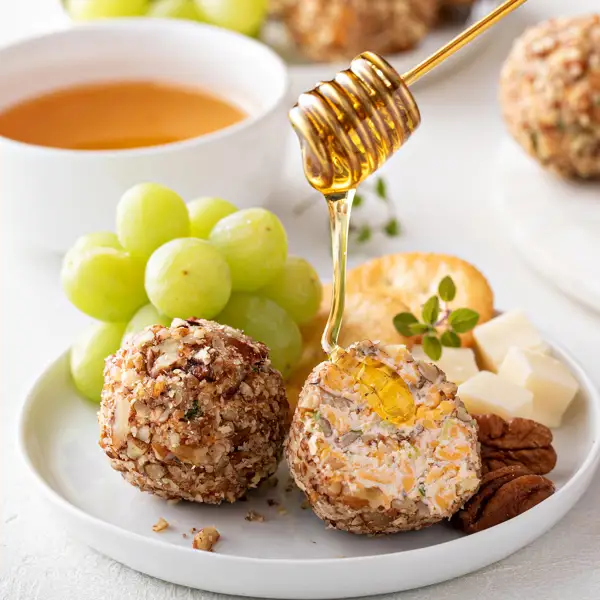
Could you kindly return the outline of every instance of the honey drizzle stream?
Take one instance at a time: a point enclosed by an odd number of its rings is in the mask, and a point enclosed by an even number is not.
[[[322,346],[325,352],[330,356],[339,348],[337,344],[342,323],[345,303],[345,292],[346,272],[349,226],[351,209],[356,190],[352,189],[345,193],[331,194],[325,195],[329,212],[331,237],[331,243],[333,263],[333,284],[332,301],[329,317],[322,338]]]

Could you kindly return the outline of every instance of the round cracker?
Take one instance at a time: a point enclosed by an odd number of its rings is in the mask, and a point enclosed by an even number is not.
[[[429,297],[436,294],[439,283],[445,276],[450,275],[456,284],[457,291],[455,299],[449,304],[449,308],[471,308],[480,314],[479,325],[489,320],[494,316],[494,299],[493,292],[487,280],[479,270],[468,262],[453,256],[439,254],[414,252],[388,255],[369,261],[348,272],[347,281],[348,293],[365,292],[389,293],[394,295],[404,302],[415,315],[420,319],[422,306]],[[460,336],[464,345],[469,346],[473,345],[473,336],[470,332]]]

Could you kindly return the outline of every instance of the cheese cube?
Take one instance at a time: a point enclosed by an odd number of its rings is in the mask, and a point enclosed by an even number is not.
[[[509,349],[513,346],[542,353],[547,353],[549,348],[533,325],[521,311],[513,311],[503,314],[475,328],[473,332],[477,352],[480,359],[480,365],[484,368],[493,372],[497,372]]]
[[[415,346],[410,350],[415,359],[434,363],[445,373],[448,380],[458,385],[477,374],[479,370],[476,363],[474,351],[470,348],[455,348],[449,347],[443,349],[442,357],[437,361],[432,361],[425,353],[422,346]]]
[[[499,376],[520,386],[525,388],[533,393],[533,419],[549,427],[559,427],[563,416],[578,390],[578,383],[565,365],[555,358],[520,348],[512,347],[508,352],[498,372]]]
[[[493,373],[486,371],[482,371],[458,387],[458,394],[469,412],[473,414],[484,414],[491,413],[496,414],[506,419],[510,419],[516,417],[531,418],[533,413],[533,393]]]

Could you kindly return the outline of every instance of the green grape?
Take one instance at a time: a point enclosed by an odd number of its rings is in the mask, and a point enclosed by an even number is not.
[[[260,290],[260,294],[269,298],[285,309],[298,324],[306,323],[312,319],[318,311],[322,297],[322,286],[316,270],[304,259],[290,255],[287,260],[283,270],[270,281],[268,285]]]
[[[288,376],[297,364],[302,354],[302,338],[298,326],[284,309],[280,307],[271,300],[260,296],[244,293],[234,293],[223,311],[217,316],[216,321],[220,323],[229,325],[243,331],[251,337],[263,343],[269,348],[271,360],[274,367],[279,370],[284,378]]]
[[[228,301],[231,291],[231,278],[229,268],[224,258],[216,248],[206,241],[193,238],[183,238],[170,241],[154,252],[147,263],[145,280],[147,293],[153,305],[163,314],[173,318],[212,318],[221,311]]]
[[[131,254],[142,257],[147,258],[158,248],[172,239],[190,236],[190,223],[187,208],[181,197],[171,190],[161,185],[153,183],[143,183],[134,186],[124,193],[117,207],[117,233],[120,242]]]
[[[148,11],[148,0],[68,0],[65,4],[67,11],[74,20],[81,21],[87,21],[106,18],[142,16]]]
[[[69,300],[81,311],[99,320],[113,322],[127,322],[141,305],[148,301],[144,289],[144,264],[142,260],[132,257],[123,251],[107,247],[90,248],[84,251],[75,247],[66,254],[63,263],[61,273],[62,286]]]
[[[209,240],[223,253],[231,269],[232,289],[236,291],[255,291],[264,286],[280,272],[284,266],[287,255],[287,237],[284,227],[278,218],[268,210],[260,208],[253,208],[236,212],[220,220],[210,233]]]
[[[70,367],[73,380],[78,391],[84,396],[92,401],[99,402],[104,380],[103,374],[105,358],[113,354],[119,349],[125,328],[125,323],[96,323],[85,331],[76,341],[70,352]]]
[[[202,18],[209,23],[228,29],[252,36],[256,36],[259,32],[262,25],[266,18],[268,10],[268,0],[195,0],[197,7]]]
[[[97,232],[84,235],[77,239],[71,250],[83,252],[91,248],[102,247],[107,247],[119,250],[124,250],[120,243],[116,234],[112,232],[106,232]]]
[[[145,329],[146,327],[158,324],[169,327],[172,321],[172,319],[158,312],[158,310],[151,304],[147,304],[139,309],[128,323],[124,333],[123,340],[132,334],[138,333]]]
[[[161,18],[175,18],[200,21],[200,15],[193,0],[156,0],[152,5],[147,16]]]
[[[191,235],[198,238],[205,239],[209,238],[210,233],[218,221],[238,210],[233,204],[223,199],[216,197],[203,197],[188,203],[188,209],[190,217],[191,227]]]

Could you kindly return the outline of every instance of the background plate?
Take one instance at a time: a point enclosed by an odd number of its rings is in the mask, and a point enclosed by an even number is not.
[[[508,233],[523,257],[534,269],[567,295],[600,312],[600,182],[582,182],[568,181],[546,171],[511,140],[506,140],[501,149],[497,169],[495,191],[495,205]]]
[[[343,598],[392,592],[432,584],[479,569],[506,556],[529,543],[553,526],[576,502],[590,482],[599,458],[600,400],[590,381],[568,355],[556,348],[555,352],[570,368],[583,387],[554,440],[560,461],[551,476],[559,489],[554,496],[516,519],[478,534],[465,536],[443,524],[425,530],[376,538],[361,537],[330,530],[309,511],[302,508],[298,490],[288,491],[288,476],[282,464],[277,487],[265,487],[251,494],[248,501],[220,507],[213,507],[184,503],[172,505],[129,486],[109,465],[97,442],[96,406],[81,399],[73,389],[68,372],[67,354],[63,355],[42,374],[27,399],[21,416],[20,439],[22,452],[39,485],[51,503],[57,517],[73,535],[100,552],[138,571],[172,582],[215,592],[274,598]],[[215,524],[223,536],[214,553],[193,551],[191,529]],[[248,522],[243,517],[252,508],[266,517],[265,523]],[[171,524],[168,530],[155,534],[150,528],[161,516]],[[267,506],[267,498],[277,499],[281,508]]]

